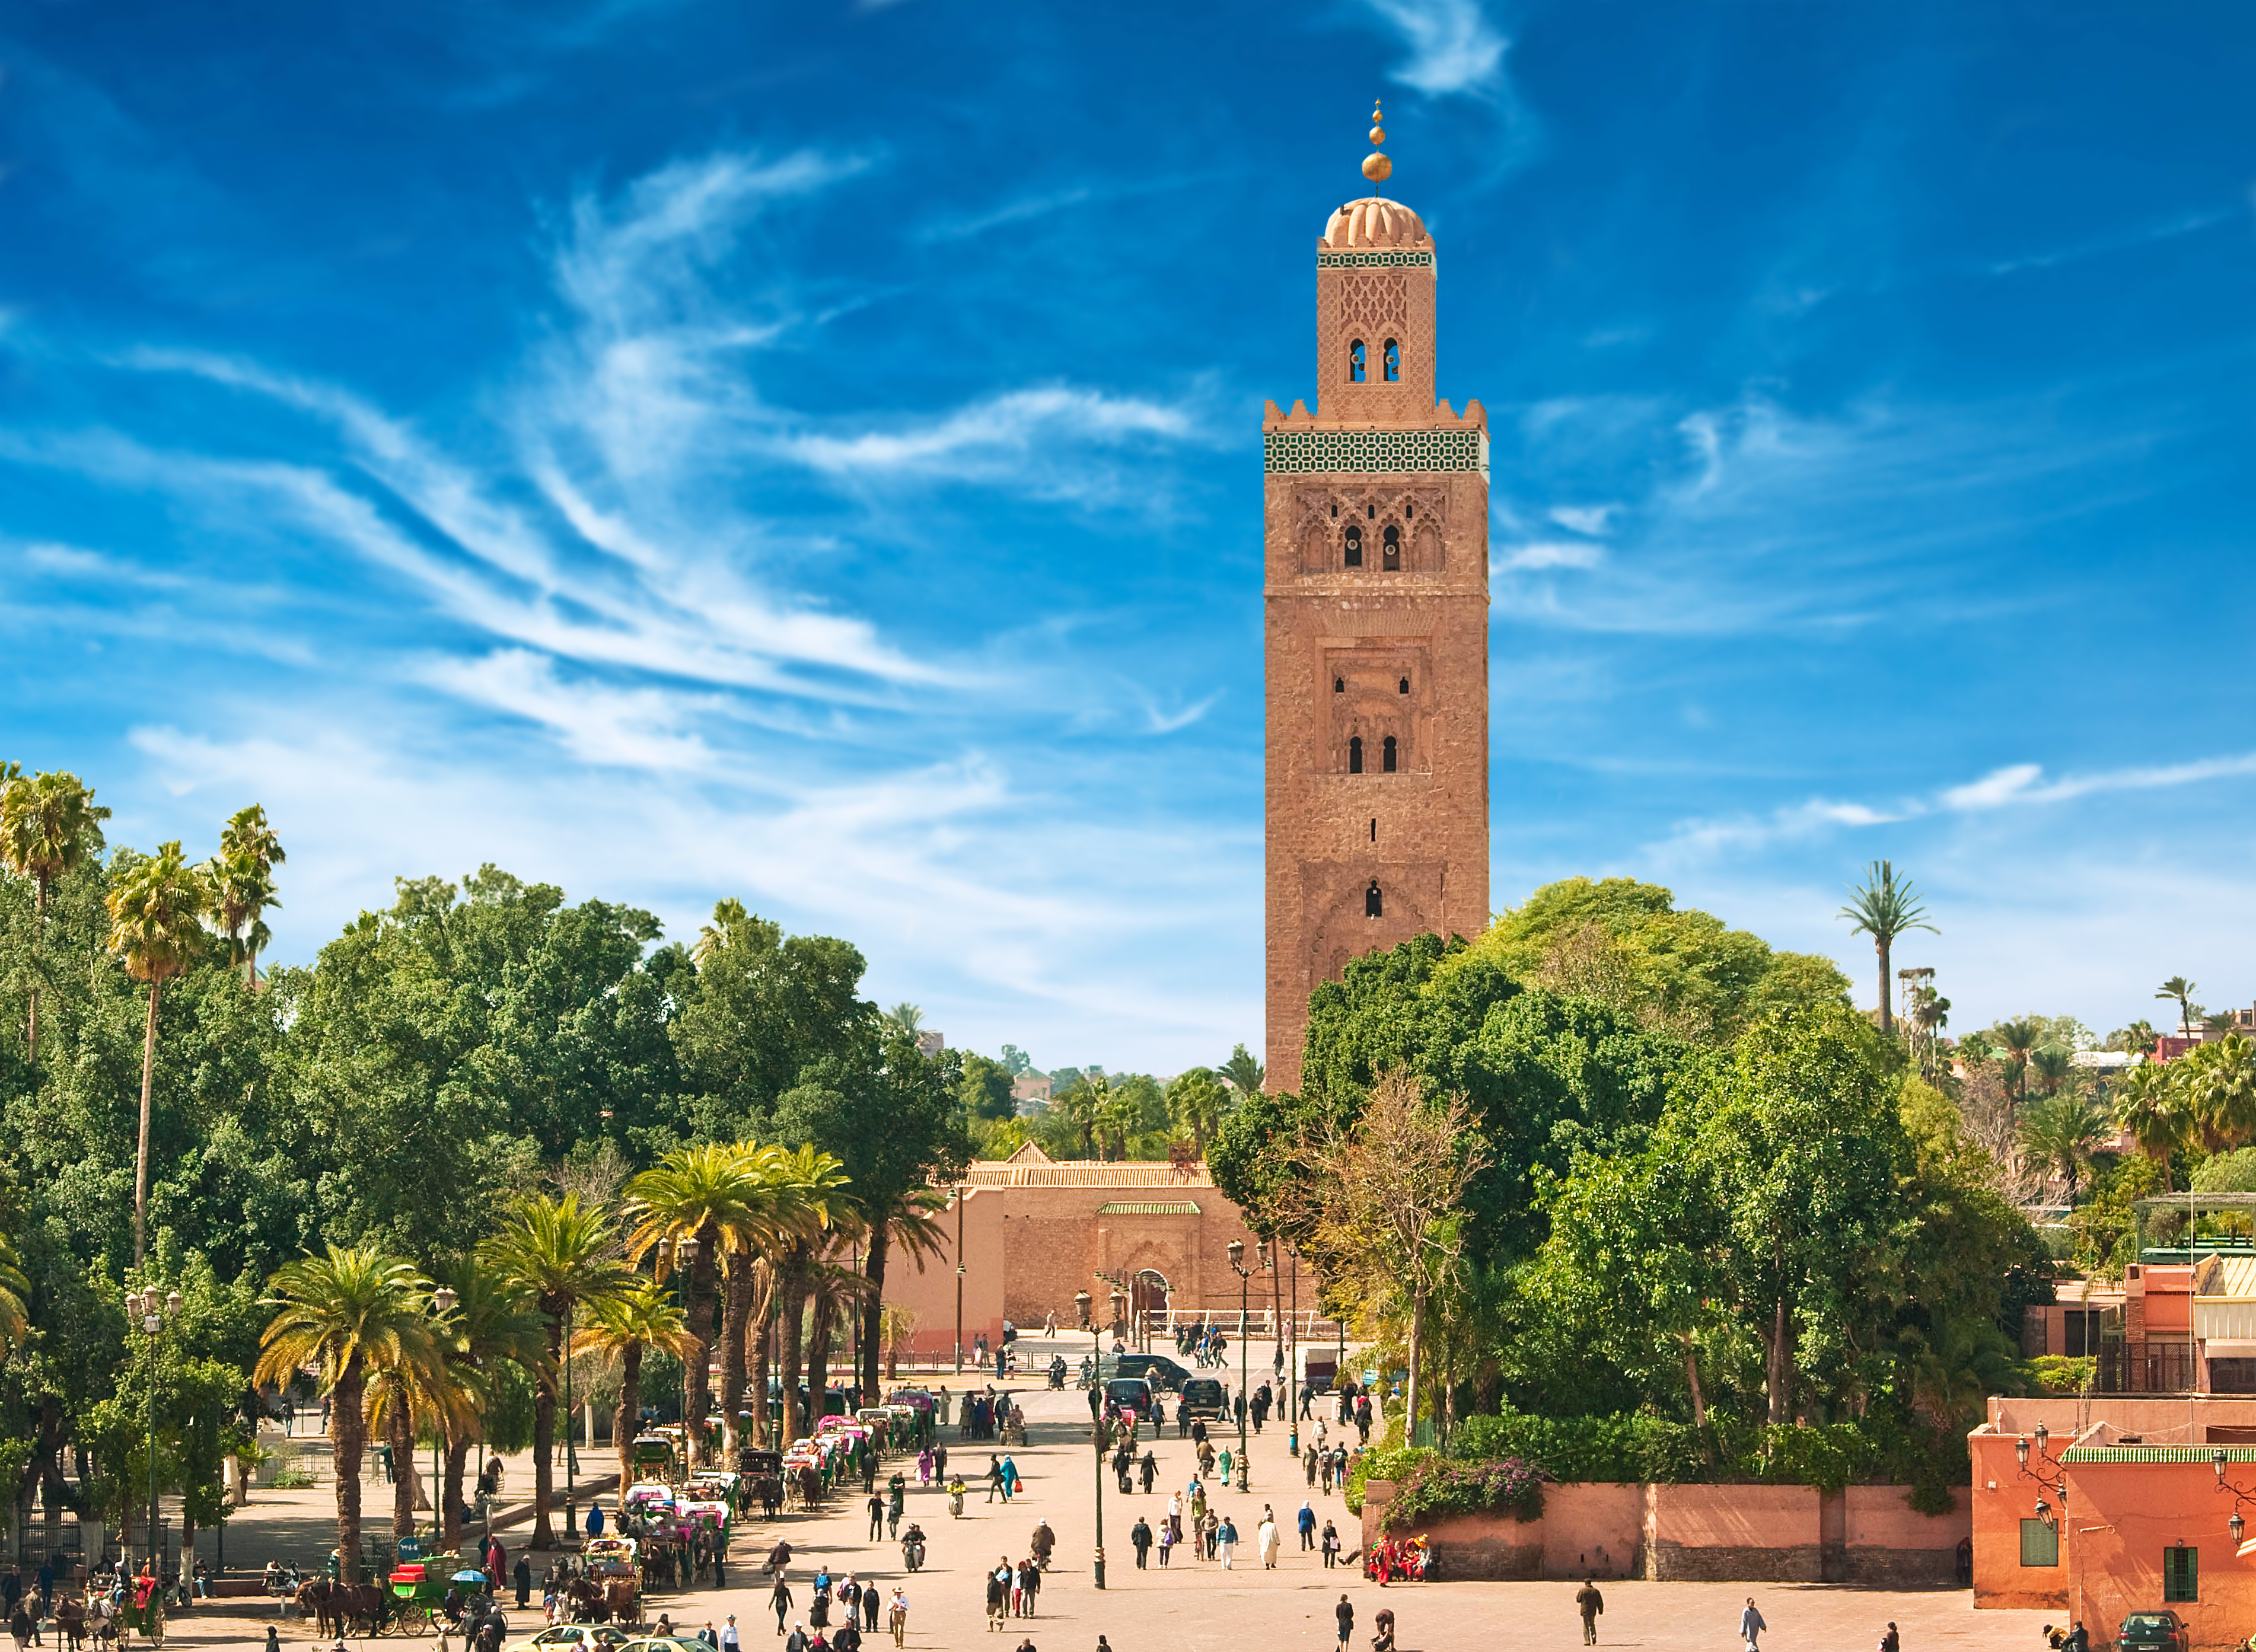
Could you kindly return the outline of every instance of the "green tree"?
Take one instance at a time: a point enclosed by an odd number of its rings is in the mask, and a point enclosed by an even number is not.
[[[2071,1051],[2055,1044],[2047,1044],[2032,1051],[2029,1060],[2029,1068],[2036,1075],[2040,1093],[2048,1097],[2056,1095],[2074,1074]]]
[[[440,1318],[435,1338],[444,1368],[438,1384],[442,1398],[437,1409],[443,1430],[441,1487],[437,1493],[442,1539],[449,1550],[458,1550],[462,1541],[463,1486],[469,1453],[481,1438],[506,1443],[511,1430],[499,1424],[499,1414],[514,1393],[513,1380],[539,1364],[544,1348],[544,1325],[519,1283],[474,1255],[460,1257],[435,1271],[436,1280],[455,1293],[455,1302]]]
[[[307,1256],[283,1265],[271,1278],[264,1304],[275,1311],[263,1335],[254,1380],[284,1386],[294,1381],[301,1366],[314,1365],[320,1388],[329,1396],[342,1579],[358,1581],[362,1466],[366,1445],[365,1392],[370,1372],[428,1355],[432,1331],[427,1309],[427,1283],[410,1263],[372,1248],[329,1247],[323,1256]]]
[[[34,965],[30,988],[27,1029],[28,1062],[36,1068],[39,1040],[38,994],[44,965],[46,918],[51,889],[60,877],[100,854],[103,841],[99,822],[110,817],[111,810],[94,804],[94,791],[69,772],[53,771],[25,777],[11,763],[0,792],[0,865],[32,882],[34,890]]]
[[[518,1200],[504,1213],[496,1232],[480,1247],[483,1259],[532,1299],[543,1322],[545,1353],[536,1368],[535,1473],[533,1548],[552,1548],[556,1539],[552,1522],[554,1424],[568,1321],[576,1311],[597,1313],[631,1286],[631,1277],[617,1259],[617,1235],[602,1212],[582,1209],[575,1194],[539,1195]]]
[[[958,1094],[965,1116],[969,1121],[998,1121],[1016,1117],[1016,1104],[1012,1085],[1013,1075],[1007,1065],[967,1051],[962,1057],[962,1076]]]
[[[263,914],[281,905],[274,889],[273,869],[287,858],[260,805],[254,804],[236,812],[222,832],[219,853],[206,863],[205,877],[212,896],[213,914],[226,944],[229,961],[243,968],[245,987],[257,986],[257,957],[272,938]]]
[[[152,1103],[160,1001],[165,983],[186,971],[205,948],[208,938],[200,921],[209,908],[210,890],[197,869],[187,865],[177,839],[161,845],[157,856],[134,860],[112,887],[108,901],[112,924],[109,949],[123,960],[129,976],[147,985],[147,1009],[143,1055],[134,1212],[134,1260],[137,1267],[145,1257]]]
[[[739,901],[720,901],[693,952],[694,973],[674,986],[680,1006],[669,1025],[687,1089],[688,1133],[703,1139],[727,1141],[769,1136],[767,1122],[779,1097],[797,1084],[808,1065],[849,1052],[874,1009],[857,995],[865,963],[857,948],[830,937],[786,937],[779,925],[750,914]]]
[[[1896,882],[1890,861],[1883,860],[1872,863],[1865,883],[1852,889],[1852,902],[1837,914],[1851,922],[1851,932],[1867,934],[1872,938],[1878,957],[1879,1026],[1884,1036],[1893,1033],[1890,960],[1895,941],[1914,928],[1936,932],[1935,926],[1925,921],[1925,909],[1910,881]]]

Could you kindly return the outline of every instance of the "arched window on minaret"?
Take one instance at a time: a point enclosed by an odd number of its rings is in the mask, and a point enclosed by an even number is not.
[[[1351,736],[1349,744],[1349,773],[1360,774],[1364,772],[1364,744],[1361,736]]]
[[[1410,679],[1406,676],[1399,678],[1398,693],[1406,696],[1410,692]]]
[[[1344,565],[1349,567],[1361,567],[1363,563],[1361,528],[1351,524],[1344,532]]]
[[[1364,342],[1358,339],[1350,341],[1349,354],[1350,377],[1351,383],[1365,383],[1368,378]]]
[[[1391,383],[1400,382],[1400,351],[1397,340],[1386,339],[1383,349],[1383,364],[1385,381]]]
[[[1378,918],[1383,917],[1383,898],[1378,882],[1374,878],[1370,883],[1365,893],[1365,915],[1367,918]]]
[[[1391,735],[1385,737],[1382,745],[1382,772],[1392,774],[1398,771],[1398,742],[1396,737]]]
[[[1399,529],[1392,524],[1384,528],[1382,535],[1382,568],[1386,571],[1399,571],[1401,566]]]
[[[1335,693],[1343,693],[1344,690],[1343,677],[1335,675],[1334,690]]]

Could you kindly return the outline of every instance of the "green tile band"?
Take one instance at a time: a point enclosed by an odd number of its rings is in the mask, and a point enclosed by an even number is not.
[[[1485,479],[1489,472],[1487,439],[1484,429],[1277,431],[1265,432],[1265,473],[1272,475],[1365,473],[1385,474],[1475,473]]]
[[[1429,269],[1435,265],[1435,256],[1432,250],[1391,250],[1366,251],[1319,251],[1318,268],[1411,267]]]

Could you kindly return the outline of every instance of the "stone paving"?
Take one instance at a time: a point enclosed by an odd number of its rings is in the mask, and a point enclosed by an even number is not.
[[[1251,1646],[1294,1652],[1332,1652],[1337,1597],[1345,1592],[1357,1613],[1352,1652],[1366,1652],[1371,1617],[1384,1605],[1396,1610],[1400,1652],[1467,1648],[1575,1648],[1583,1644],[1569,1583],[1462,1583],[1379,1588],[1350,1568],[1326,1571],[1316,1554],[1299,1551],[1292,1517],[1309,1489],[1274,1424],[1253,1442],[1251,1494],[1217,1495],[1216,1509],[1235,1515],[1245,1538],[1235,1570],[1181,1557],[1168,1569],[1135,1569],[1126,1532],[1139,1511],[1157,1523],[1168,1491],[1190,1475],[1190,1448],[1167,1424],[1156,1448],[1162,1474],[1154,1494],[1121,1497],[1108,1477],[1103,1500],[1109,1588],[1092,1588],[1095,1485],[1083,1395],[1018,1387],[1029,1417],[1029,1445],[1013,1453],[1026,1488],[1007,1508],[975,1487],[958,1521],[936,1487],[910,1490],[907,1513],[931,1538],[926,1571],[906,1578],[897,1544],[870,1542],[859,1494],[836,1499],[829,1513],[753,1522],[737,1542],[728,1588],[653,1595],[650,1610],[667,1613],[683,1634],[736,1613],[748,1649],[777,1644],[758,1563],[779,1529],[797,1551],[791,1575],[801,1616],[817,1564],[910,1590],[910,1651],[977,1645],[986,1639],[983,1573],[1001,1555],[1023,1556],[1036,1518],[1047,1519],[1059,1542],[1035,1619],[1007,1622],[1005,1648],[1030,1638],[1039,1652],[1092,1652],[1101,1633],[1115,1652],[1243,1652]],[[1968,1591],[1886,1592],[1834,1586],[1604,1582],[1600,1645],[1734,1652],[1739,1605],[1752,1592],[1769,1621],[1762,1652],[1856,1652],[1876,1646],[1887,1620],[1898,1623],[1905,1652],[1964,1647],[2039,1648],[2043,1613],[1973,1612]],[[261,1645],[272,1608],[222,1617],[210,1602],[167,1640],[191,1648]],[[1279,1567],[1263,1571],[1251,1550],[1263,1502],[1274,1505],[1286,1541]],[[973,1484],[991,1448],[954,1440],[950,1462]],[[1336,1494],[1313,1500],[1319,1521],[1334,1518],[1351,1548],[1358,1530]],[[320,1542],[328,1499],[289,1498]],[[511,1617],[512,1642],[539,1627],[538,1604]],[[284,1644],[301,1648],[311,1641],[308,1625],[282,1622]],[[243,1528],[229,1558],[261,1560]]]

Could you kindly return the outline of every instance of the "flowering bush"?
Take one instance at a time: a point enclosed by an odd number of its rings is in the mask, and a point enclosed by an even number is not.
[[[1429,1456],[1414,1464],[1397,1483],[1396,1494],[1380,1520],[1383,1529],[1398,1532],[1435,1515],[1509,1510],[1520,1523],[1540,1519],[1543,1509],[1543,1471],[1519,1457],[1469,1463]]]

